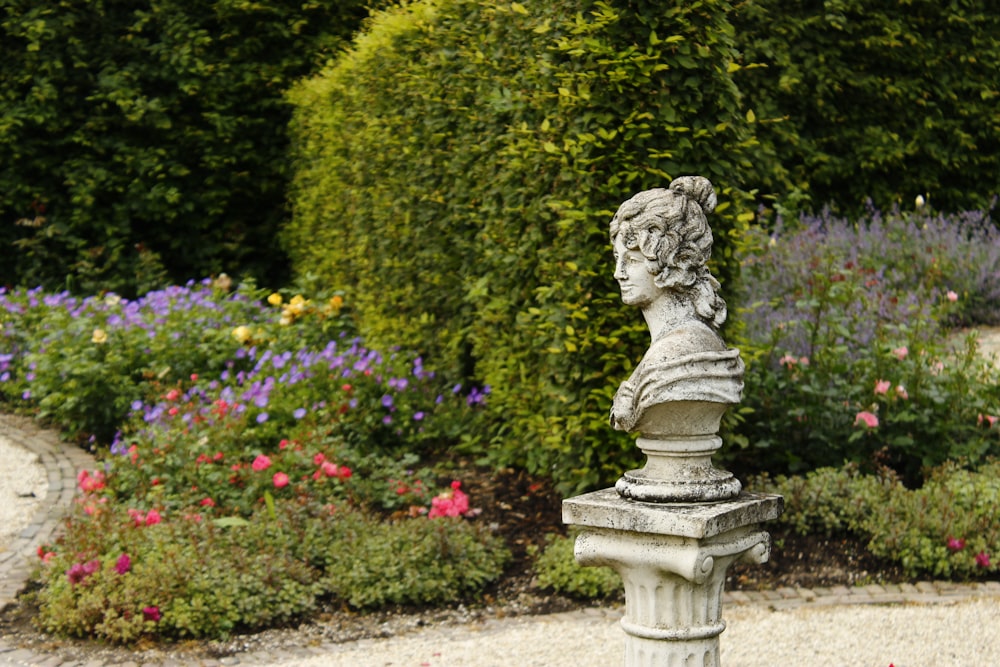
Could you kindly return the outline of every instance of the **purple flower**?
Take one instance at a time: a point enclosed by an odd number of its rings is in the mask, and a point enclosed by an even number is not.
[[[257,423],[262,424],[269,420],[269,414],[266,412],[261,412],[256,418]]]
[[[293,417],[296,419],[301,419],[305,416],[307,412],[305,408],[299,408],[293,411]]]
[[[413,415],[413,419],[416,421],[421,421],[423,420],[425,416],[424,412],[420,411],[418,411]]]
[[[381,404],[386,408],[391,408],[393,405],[393,399],[391,395],[385,393],[381,399]]]

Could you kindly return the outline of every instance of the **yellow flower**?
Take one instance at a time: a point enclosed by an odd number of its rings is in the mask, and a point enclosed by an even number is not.
[[[329,305],[333,310],[338,311],[342,308],[344,302],[343,297],[339,295],[334,295],[329,301]]]
[[[249,340],[251,336],[251,332],[249,328],[245,325],[241,325],[234,328],[231,335],[241,344],[245,343]]]
[[[95,328],[93,332],[92,338],[92,342],[96,344],[102,344],[107,342],[107,333],[103,329],[99,328]]]
[[[283,300],[282,296],[276,292],[270,295],[267,299],[268,303],[273,306],[279,306],[282,304]]]

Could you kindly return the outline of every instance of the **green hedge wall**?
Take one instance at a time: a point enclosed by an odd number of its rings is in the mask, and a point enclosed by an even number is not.
[[[286,0],[4,0],[0,5],[0,173],[0,243],[6,260],[0,264],[0,284],[60,286],[72,275],[79,290],[134,292],[171,280],[182,282],[221,271],[250,275],[277,285],[288,275],[287,257],[275,248],[274,238],[286,214],[288,104],[282,94],[290,81],[312,71],[356,30],[366,12],[366,0],[327,3]]]
[[[912,209],[916,195],[923,194],[936,209],[953,212],[988,206],[1000,190],[1000,15],[994,3],[983,0],[833,0],[802,2],[798,0],[760,0],[742,4],[733,17],[739,46],[748,61],[766,66],[737,71],[733,76],[759,120],[758,138],[780,156],[781,167],[757,187],[777,194],[787,209],[818,209],[827,204],[848,215],[863,211],[868,197],[883,211],[897,204]]]
[[[637,191],[666,184],[678,175],[699,174],[714,180],[721,203],[714,218],[716,271],[724,281],[734,276],[733,240],[748,220],[749,185],[759,180],[752,127],[730,75],[741,66],[726,2],[569,2],[525,3],[484,0],[418,2],[380,14],[344,57],[296,90],[293,126],[298,163],[293,195],[294,217],[283,238],[296,264],[346,292],[353,301],[363,333],[372,345],[402,345],[430,355],[454,377],[490,385],[496,437],[489,450],[492,461],[552,473],[567,491],[613,480],[637,454],[629,438],[613,434],[606,424],[611,394],[646,348],[648,335],[639,313],[620,304],[608,243],[608,223],[618,205]]]

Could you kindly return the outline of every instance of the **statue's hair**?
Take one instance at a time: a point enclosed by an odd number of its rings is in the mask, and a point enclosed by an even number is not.
[[[654,277],[654,283],[659,287],[690,297],[699,318],[717,330],[727,320],[726,302],[718,295],[719,283],[708,271],[707,262],[711,254],[713,238],[705,216],[714,210],[717,202],[715,191],[709,179],[698,176],[683,176],[673,180],[668,188],[658,188],[640,192],[621,205],[611,222],[610,233],[612,244],[620,234],[625,248],[639,251],[646,259],[646,267]]]

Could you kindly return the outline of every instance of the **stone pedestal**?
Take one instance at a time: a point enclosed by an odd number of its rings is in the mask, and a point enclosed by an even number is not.
[[[725,627],[720,608],[727,567],[740,558],[761,564],[768,559],[770,548],[769,534],[759,529],[759,523],[779,517],[784,506],[781,496],[743,493],[734,499],[709,503],[645,503],[621,497],[615,489],[607,489],[564,500],[563,522],[581,528],[575,547],[576,560],[584,566],[610,566],[621,575],[625,589],[626,607],[622,625],[626,633],[625,667],[719,666],[719,636]]]

